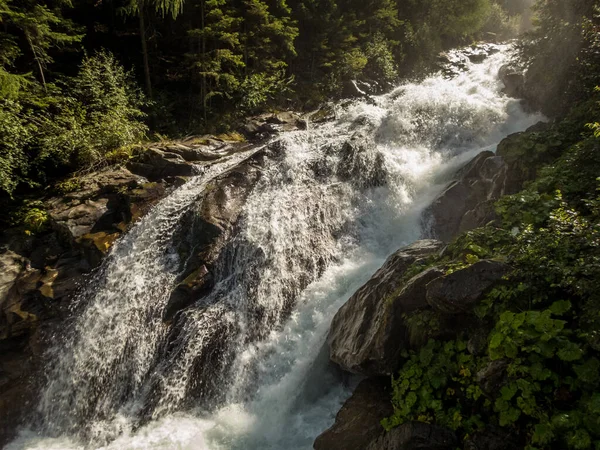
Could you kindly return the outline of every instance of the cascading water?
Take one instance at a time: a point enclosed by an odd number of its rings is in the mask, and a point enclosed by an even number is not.
[[[173,242],[179,222],[191,205],[204,195],[206,184],[250,155],[241,154],[214,165],[163,200],[116,245],[80,301],[81,307],[66,343],[56,349],[48,383],[39,404],[39,418],[30,429],[24,429],[8,449],[310,449],[315,437],[329,426],[350,389],[341,383],[327,362],[323,344],[332,316],[354,291],[369,278],[391,252],[421,237],[421,214],[456,169],[482,150],[493,149],[503,137],[536,123],[541,117],[526,114],[517,101],[503,96],[496,74],[509,55],[509,47],[451,80],[435,75],[418,84],[407,84],[371,102],[359,101],[338,108],[338,120],[304,131],[284,133],[247,200],[235,232],[216,263],[215,288],[204,298],[179,314],[177,336],[166,346],[170,330],[161,317],[181,263]],[[203,373],[218,390],[218,395],[190,403],[198,361],[205,361],[216,351],[220,362],[211,374]]]

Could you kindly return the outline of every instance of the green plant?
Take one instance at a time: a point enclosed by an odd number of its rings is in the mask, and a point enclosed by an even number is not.
[[[10,222],[12,226],[16,226],[22,228],[25,234],[29,235],[41,233],[47,228],[49,221],[49,216],[45,209],[44,204],[40,201],[25,201],[21,206],[17,208],[11,216]]]
[[[66,180],[60,182],[55,185],[55,189],[58,194],[63,195],[79,190],[82,186],[81,181],[77,177],[73,177]]]

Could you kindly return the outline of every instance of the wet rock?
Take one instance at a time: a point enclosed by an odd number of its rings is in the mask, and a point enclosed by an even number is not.
[[[176,313],[190,305],[195,300],[207,294],[213,288],[213,278],[205,265],[203,265],[193,272],[176,287],[170,297],[163,314],[163,320],[166,322],[172,320]]]
[[[156,181],[167,177],[192,176],[198,174],[198,169],[194,165],[189,163],[179,154],[168,151],[163,151],[156,148],[149,148],[141,154],[136,161],[127,163],[127,167],[131,172],[144,177],[151,181]]]
[[[271,114],[271,113],[264,114],[250,118],[246,122],[241,128],[241,132],[247,137],[251,139],[261,139],[282,131],[290,131],[307,129],[307,121],[297,112],[289,111]]]
[[[391,415],[393,410],[390,400],[391,392],[389,380],[383,379],[366,379],[359,384],[352,395],[344,404],[337,415],[334,425],[319,436],[313,446],[315,450],[363,450],[383,433],[383,429],[380,423],[382,419]]]
[[[336,169],[336,174],[340,180],[351,182],[361,188],[384,186],[387,182],[387,173],[384,166],[384,159],[381,153],[377,151],[374,142],[369,138],[365,137],[361,134],[357,134],[348,141],[344,143],[340,152],[340,161]]]
[[[310,113],[306,116],[309,122],[314,123],[321,123],[336,120],[336,113],[334,107],[331,105],[324,105],[316,111]]]
[[[506,379],[506,370],[509,364],[508,360],[501,359],[501,360],[490,361],[487,365],[476,374],[476,380],[484,393],[493,398],[504,384]]]
[[[418,422],[414,422],[401,425],[382,435],[368,446],[365,450],[454,450],[459,447],[455,433],[450,430],[433,425]]]
[[[179,283],[172,293],[163,315],[164,320],[169,321],[181,310],[189,306],[212,290],[212,270],[236,224],[248,196],[259,179],[267,150],[258,152],[232,169],[217,177],[207,186],[206,194],[195,203],[184,217],[179,230],[174,238],[183,265]]]
[[[456,179],[435,199],[430,207],[424,212],[424,221],[429,229],[429,235],[446,242],[450,241],[458,234],[486,224],[496,218],[492,203],[507,192],[507,174],[508,168],[502,157],[497,156],[492,152],[487,151],[479,154],[461,170],[456,175]]]
[[[81,251],[93,267],[97,265],[121,234],[134,222],[142,216],[161,198],[167,193],[164,183],[149,183],[143,178],[133,174],[123,167],[89,174],[77,180],[81,188],[65,195],[50,198],[45,203],[52,228],[63,245],[67,245],[68,249]]]
[[[367,375],[387,375],[395,371],[399,363],[397,356],[402,347],[404,338],[401,314],[424,303],[423,299],[417,297],[422,291],[421,283],[415,281],[402,292],[402,277],[409,266],[416,261],[439,251],[443,245],[440,241],[424,240],[415,243],[394,253],[366,284],[359,289],[338,312],[334,317],[327,340],[330,350],[330,359],[346,371]],[[431,273],[419,279],[423,282]]]
[[[512,65],[508,64],[502,66],[499,70],[498,76],[503,83],[505,87],[503,91],[507,96],[517,98],[523,98],[526,96],[525,85],[525,76],[522,70]]]
[[[469,312],[478,302],[482,300],[487,291],[508,273],[509,267],[502,263],[490,260],[481,260],[465,268],[435,279],[427,285],[427,302],[436,310],[444,314],[461,314]]]

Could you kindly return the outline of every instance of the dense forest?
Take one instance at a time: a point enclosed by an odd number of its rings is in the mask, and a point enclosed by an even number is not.
[[[16,188],[44,184],[49,176],[59,176],[89,165],[112,153],[153,135],[181,135],[233,129],[240,118],[269,109],[304,109],[317,107],[321,101],[346,95],[349,79],[368,81],[382,91],[400,78],[422,73],[442,49],[479,40],[501,40],[516,35],[525,25],[522,15],[527,6],[520,0],[409,0],[337,1],[233,0],[87,1],[53,1],[3,0],[0,4],[0,143],[0,192],[11,195]]]

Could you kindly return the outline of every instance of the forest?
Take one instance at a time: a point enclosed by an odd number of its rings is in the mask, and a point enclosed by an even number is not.
[[[519,0],[338,0],[202,0],[62,1],[4,0],[0,1],[0,146],[0,193],[10,197],[19,185],[24,190],[96,163],[145,139],[234,130],[241,118],[267,110],[306,109],[318,107],[321,102],[346,96],[349,80],[357,79],[372,83],[382,93],[400,79],[424,74],[441,50],[481,40],[501,41],[523,31],[526,4]]]

